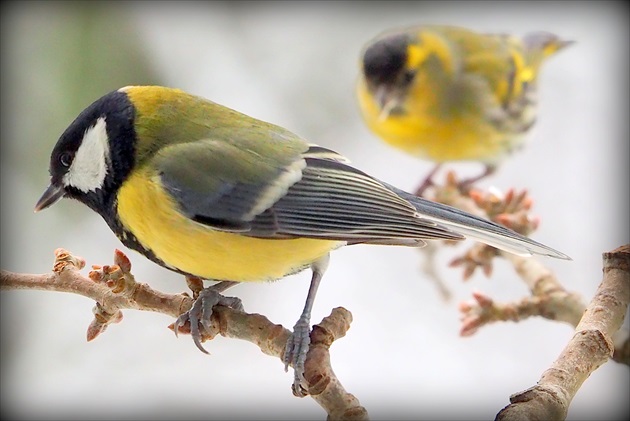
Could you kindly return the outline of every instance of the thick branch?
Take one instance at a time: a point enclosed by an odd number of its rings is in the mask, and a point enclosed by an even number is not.
[[[604,276],[598,290],[576,328],[574,335],[558,358],[547,371],[543,373],[537,385],[510,397],[511,404],[501,410],[497,416],[496,420],[565,420],[570,403],[584,381],[613,355],[615,349],[612,337],[621,327],[630,302],[630,245],[626,245],[603,255],[604,264],[603,268]]]

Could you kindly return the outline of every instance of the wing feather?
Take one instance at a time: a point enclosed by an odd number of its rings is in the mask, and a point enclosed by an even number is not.
[[[158,166],[162,183],[179,204],[182,212],[195,221],[216,229],[262,238],[294,238],[301,237],[359,242],[368,242],[399,244],[422,244],[421,239],[464,239],[462,235],[429,219],[421,218],[412,204],[375,179],[347,164],[347,159],[328,149],[314,145],[306,148],[304,152],[273,166],[268,156],[257,160],[250,155],[261,156],[265,150],[231,150],[229,145],[221,144],[217,148],[212,140],[177,145],[177,152],[162,156]],[[234,153],[250,162],[258,162],[260,177],[239,177],[239,172],[224,163]],[[174,165],[175,154],[179,160],[184,156],[191,160],[190,165]]]

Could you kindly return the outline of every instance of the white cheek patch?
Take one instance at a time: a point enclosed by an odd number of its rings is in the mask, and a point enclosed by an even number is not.
[[[74,187],[85,193],[95,190],[102,187],[106,176],[108,172],[108,167],[111,160],[105,118],[101,117],[97,121],[95,125],[86,130],[81,144],[76,153],[73,161],[68,171],[64,176],[63,181],[65,185]]]

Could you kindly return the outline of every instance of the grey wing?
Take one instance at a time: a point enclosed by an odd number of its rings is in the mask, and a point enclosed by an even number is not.
[[[378,181],[348,165],[343,157],[330,150],[314,145],[291,162],[263,168],[259,160],[256,165],[263,174],[259,177],[234,176],[228,168],[222,169],[218,158],[200,160],[205,165],[176,166],[176,172],[163,162],[159,166],[162,183],[179,204],[183,213],[193,220],[219,230],[230,231],[261,238],[311,238],[346,241],[352,243],[394,244],[420,246],[424,239],[443,239],[462,240],[465,236],[427,218],[422,218],[412,204]],[[193,160],[201,153],[201,149],[189,157]]]
[[[272,206],[259,215],[252,223],[251,235],[264,237],[274,235],[342,240],[352,243],[367,243],[421,245],[423,239],[445,239],[462,240],[464,236],[434,222],[429,219],[421,218],[414,206],[378,181],[343,162],[309,157],[306,153],[306,166],[302,172],[302,178],[288,189],[287,194],[282,197]]]

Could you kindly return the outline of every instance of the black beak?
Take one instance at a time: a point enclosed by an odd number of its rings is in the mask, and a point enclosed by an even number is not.
[[[38,201],[35,207],[34,211],[37,212],[47,208],[55,203],[63,197],[65,193],[65,189],[52,183],[46,190]]]

